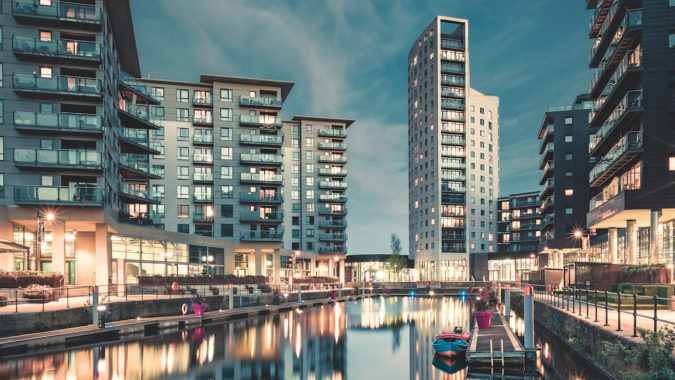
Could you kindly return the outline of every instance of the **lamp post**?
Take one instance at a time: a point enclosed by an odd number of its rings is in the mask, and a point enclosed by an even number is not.
[[[293,278],[295,274],[296,270],[296,257],[300,257],[299,256],[301,252],[299,251],[295,251],[292,256],[292,271],[291,275],[289,279],[289,286],[292,290],[293,282]]]
[[[574,233],[574,238],[577,239],[581,239],[582,247],[584,251],[585,255],[585,261],[590,262],[590,234],[586,233],[581,230],[576,230]]]
[[[40,244],[43,242],[45,233],[45,226],[43,221],[40,216],[40,209],[36,207],[36,219],[35,242],[35,270],[38,271],[40,270],[40,258],[41,254],[40,249]],[[52,222],[55,218],[54,213],[50,212],[46,212],[44,220]],[[28,258],[28,265],[28,270],[30,270],[30,261]]]

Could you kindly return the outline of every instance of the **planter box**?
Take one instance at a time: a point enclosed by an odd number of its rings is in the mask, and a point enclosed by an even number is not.
[[[474,316],[478,325],[479,329],[486,329],[490,328],[490,322],[492,314],[491,312],[474,312]]]

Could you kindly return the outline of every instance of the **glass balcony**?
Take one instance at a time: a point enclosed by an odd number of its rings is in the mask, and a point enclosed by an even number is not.
[[[461,86],[465,85],[465,80],[464,76],[455,75],[447,74],[442,74],[441,77],[441,83],[445,85],[456,85]]]
[[[193,163],[200,164],[213,164],[213,156],[212,154],[200,153],[194,153],[193,156]]]
[[[34,149],[14,148],[14,162],[16,166],[31,167],[60,168],[98,170],[102,169],[101,154],[94,150],[58,150]]]
[[[193,175],[193,181],[196,182],[213,182],[213,173],[199,172],[195,172]]]
[[[625,191],[636,190],[635,184],[625,183],[620,180],[610,182],[610,184],[603,188],[601,192],[591,199],[589,203],[589,211],[591,211],[601,206],[601,205],[619,195]]]
[[[540,191],[539,195],[539,199],[542,200],[547,196],[553,192],[555,183],[553,178],[547,180],[544,184],[544,188]]]
[[[18,55],[23,55],[48,58],[55,58],[67,60],[70,59],[82,61],[90,61],[96,63],[101,62],[101,53],[99,44],[85,41],[67,40],[58,40],[44,41],[37,37],[13,36],[12,45],[14,53]]]
[[[283,238],[283,232],[271,230],[272,231],[246,231],[240,233],[240,241],[281,241]]]
[[[321,142],[318,143],[318,147],[319,149],[328,150],[346,150],[346,143],[332,142],[327,143]]]
[[[264,164],[268,164],[281,165],[283,159],[281,155],[277,154],[256,154],[242,153],[240,156],[240,163]]]
[[[444,232],[442,234],[442,240],[451,240],[462,241],[466,240],[466,235],[462,233]]]
[[[213,135],[195,134],[193,136],[193,144],[208,145],[212,145],[214,140],[213,139]]]
[[[243,183],[259,183],[278,184],[282,184],[282,174],[271,174],[249,173],[241,173],[240,181]]]
[[[322,155],[318,157],[318,161],[322,163],[336,163],[345,164],[347,161],[345,157],[343,156],[332,156]]]
[[[208,126],[213,125],[213,118],[211,113],[204,113],[203,115],[199,115],[195,114],[193,117],[193,124],[196,125],[203,125]]]
[[[345,189],[347,188],[347,184],[346,182],[338,181],[320,181],[319,184],[319,188],[324,189]]]
[[[589,143],[589,152],[593,152],[599,145],[607,135],[611,133],[620,122],[625,119],[626,115],[631,112],[635,112],[642,109],[643,94],[642,90],[634,90],[626,93],[625,95],[595,134],[591,136]],[[589,119],[593,120],[593,115],[589,115]]]
[[[319,169],[319,175],[330,176],[339,176],[343,177],[347,175],[347,169],[345,168],[341,168],[340,170],[336,170],[331,168],[323,168]]]
[[[346,138],[346,130],[338,129],[319,129],[317,133],[318,133],[318,136],[325,137],[337,137]]]
[[[542,210],[546,210],[554,207],[554,197],[552,196],[548,196],[542,204]]]
[[[641,131],[633,131],[628,133],[618,141],[610,151],[598,161],[589,174],[589,183],[592,186],[600,186],[610,178],[627,163],[633,159],[636,155],[642,151],[643,147],[643,135]]]
[[[347,252],[347,248],[345,247],[320,247],[319,249],[319,253],[326,254],[346,254]]]
[[[441,96],[452,97],[458,97],[462,98],[465,97],[464,90],[463,88],[459,87],[442,87],[441,94]]]
[[[240,106],[255,107],[262,107],[281,108],[283,103],[282,99],[262,96],[260,97],[248,97],[240,96]]]
[[[163,175],[163,171],[162,168],[152,165],[147,162],[135,160],[126,155],[121,155],[119,163],[123,176],[129,178],[158,179],[162,179]]]
[[[213,104],[212,97],[212,93],[208,91],[194,91],[193,98],[193,105],[204,106],[210,106]]]
[[[344,207],[339,209],[335,209],[330,207],[320,207],[318,211],[320,215],[326,215],[343,216],[347,214],[347,209]]]
[[[319,223],[319,227],[322,228],[329,228],[334,229],[338,228],[342,229],[347,227],[347,223],[346,220],[320,220]]]
[[[121,132],[119,136],[124,152],[133,153],[138,153],[159,154],[161,149],[161,144],[156,141],[151,141],[149,137],[146,129],[133,129],[122,127]]]
[[[251,192],[247,193],[240,193],[240,201],[243,203],[281,203],[283,200],[283,195],[279,193],[270,194],[269,192]]]
[[[161,99],[154,94],[149,86],[147,86],[137,78],[123,71],[120,70],[119,85],[123,88],[134,93],[139,96],[147,102],[154,105],[158,105],[161,103]]]
[[[265,127],[269,127],[282,128],[282,122],[280,118],[262,115],[240,115],[240,125],[259,126]]]
[[[268,223],[281,223],[283,220],[283,212],[273,212],[251,211],[243,211],[241,213],[240,220],[243,222]]]
[[[614,71],[610,80],[609,74],[610,68],[606,65],[602,65],[596,69],[589,85],[589,93],[593,96],[599,96],[600,91],[603,90],[603,92],[608,91],[603,89],[610,86],[604,86],[608,83],[611,83],[610,92],[614,87],[619,85],[626,75],[626,72],[632,72],[636,68],[642,68],[642,50],[632,50],[627,53],[621,62]]]
[[[347,201],[347,196],[340,194],[321,194],[318,199],[322,202],[338,202],[342,203]]]
[[[464,50],[465,48],[464,42],[463,40],[459,40],[446,38],[442,38],[441,41],[441,48],[446,49],[460,50]]]
[[[213,194],[211,193],[205,192],[207,193],[194,193],[193,196],[193,201],[196,202],[213,202]]]
[[[72,187],[38,186],[34,186],[14,185],[14,199],[17,204],[49,204],[56,205],[89,206],[99,206],[103,204],[103,190],[95,187],[70,186]]]
[[[456,109],[462,109],[462,110],[466,108],[465,103],[463,100],[451,99],[446,99],[442,98],[441,101],[441,107],[443,108]]]
[[[465,194],[447,193],[446,194],[442,194],[441,201],[442,204],[457,205],[464,205],[465,203]]]
[[[20,111],[14,111],[14,124],[16,129],[29,130],[54,131],[70,133],[94,133],[98,134],[102,133],[101,118],[95,115],[75,114],[64,113],[56,114],[49,114]]]
[[[22,19],[35,19],[35,22],[47,23],[52,21],[61,24],[73,26],[78,25],[100,28],[101,20],[101,16],[100,9],[93,6],[62,2],[54,0],[48,5],[42,5],[39,0],[13,0],[13,13],[14,17]]]
[[[466,187],[463,183],[459,182],[453,183],[447,183],[443,182],[441,186],[441,191],[444,192],[466,192]]]
[[[466,141],[464,137],[462,136],[454,135],[442,134],[441,138],[441,142],[442,144],[451,145],[459,145],[461,146],[466,145]]]
[[[242,134],[240,137],[240,145],[251,145],[274,146],[281,146],[283,142],[283,136],[271,135],[259,135]]]
[[[134,128],[159,129],[162,121],[150,115],[148,106],[144,105],[132,104],[130,102],[122,100],[118,105],[118,110],[122,124],[127,127]]]
[[[635,9],[627,12],[617,30],[616,34],[612,35],[603,35],[601,28],[599,35],[589,53],[589,65],[596,68],[602,61],[609,62],[614,61],[616,56],[623,56],[623,54],[636,34],[635,33],[642,30],[642,9]],[[603,23],[603,27],[608,21],[613,17],[607,17]],[[618,6],[619,2],[614,3]]]
[[[465,169],[467,164],[460,159],[442,158],[441,161],[441,168],[444,169]]]
[[[446,73],[464,74],[465,72],[465,68],[463,64],[453,63],[442,63],[441,66],[441,72]]]
[[[543,185],[545,180],[549,177],[553,175],[554,169],[554,161],[552,160],[548,160],[550,161],[546,161],[546,163],[543,169],[542,170],[542,176],[540,180],[540,185]]]
[[[152,194],[149,190],[140,188],[131,184],[125,183],[120,183],[119,191],[121,196],[125,196],[134,200],[135,201],[146,201],[149,203],[161,203],[161,199],[156,194]]]
[[[327,233],[322,233],[320,234],[319,235],[319,240],[326,241],[346,241],[347,239],[347,234],[345,233],[331,233],[333,234]]]
[[[465,181],[467,176],[463,173],[456,173],[452,172],[454,173],[443,173],[441,174],[441,178],[442,180],[459,181]]]
[[[200,208],[196,209],[193,213],[193,221],[198,222],[207,222],[205,223],[213,222],[214,218],[213,208],[211,206],[210,210],[207,208]]]
[[[101,83],[99,79],[90,78],[67,76],[61,76],[53,78],[45,78],[32,74],[14,74],[13,79],[13,87],[17,92],[47,94],[75,97],[94,97],[99,98],[101,95]]]

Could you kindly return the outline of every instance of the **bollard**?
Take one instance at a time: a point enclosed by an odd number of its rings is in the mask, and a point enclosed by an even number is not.
[[[608,292],[609,291],[605,290],[605,322],[604,326],[609,326],[608,321]]]
[[[656,294],[654,297],[653,295],[654,305],[654,316],[653,320],[654,324],[654,332],[657,332],[657,304],[658,302]]]
[[[298,302],[300,303],[304,302],[302,300],[301,290],[301,287],[302,286],[298,285]]]
[[[633,293],[633,297],[634,305],[633,309],[634,327],[634,331],[632,337],[637,337],[637,321],[636,323],[637,315],[637,294],[635,293]]]
[[[617,302],[617,311],[618,323],[618,327],[616,331],[622,331],[621,328],[621,293],[619,292],[617,292],[617,297],[618,295]]]
[[[228,298],[229,304],[229,308],[231,311],[234,307],[234,298],[233,285],[230,285],[229,290],[229,294]]]
[[[67,286],[66,289],[66,294],[67,304],[67,308],[69,308],[69,290]]]
[[[99,303],[98,294],[98,286],[94,286],[91,295],[92,293],[92,323],[93,325],[97,325],[98,321],[98,301]]]
[[[575,312],[576,298],[576,288],[573,288],[572,291],[572,296],[571,294],[572,300],[572,314],[576,313]]]
[[[586,317],[588,320],[589,316],[589,290],[587,286],[586,291],[586,302],[585,300],[586,306]]]
[[[15,312],[18,313],[18,291],[15,290]]]
[[[505,306],[504,316],[507,318],[510,318],[510,289],[509,285],[506,285],[505,292],[504,300]]]
[[[598,296],[597,289],[598,288],[594,289],[594,299],[595,313],[595,317],[594,322],[598,322],[597,313],[598,310],[597,305],[597,298]]]
[[[523,306],[524,314],[524,345],[526,350],[534,349],[534,312],[533,295],[533,291],[532,286],[526,286],[524,289],[523,296],[524,308]]]

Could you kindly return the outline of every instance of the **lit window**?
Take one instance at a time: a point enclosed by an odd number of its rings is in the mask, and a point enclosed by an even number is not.
[[[669,156],[669,170],[671,171],[675,171],[675,156],[671,156],[670,158]]]
[[[568,196],[573,196],[574,192],[573,189],[565,189],[565,195]]]
[[[40,31],[40,41],[42,41],[47,42],[52,40],[52,33],[49,31]]]
[[[45,78],[52,78],[52,68],[48,66],[41,66],[40,69],[40,77]]]
[[[573,118],[571,117],[565,117],[564,121],[565,125],[569,125],[573,124]]]
[[[571,135],[566,135],[565,137],[565,141],[566,143],[573,142],[573,136]]]

